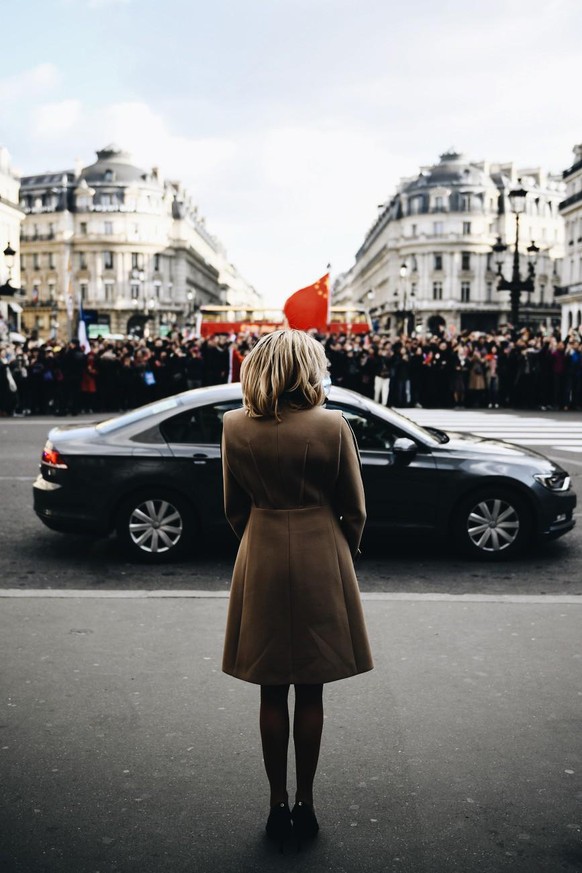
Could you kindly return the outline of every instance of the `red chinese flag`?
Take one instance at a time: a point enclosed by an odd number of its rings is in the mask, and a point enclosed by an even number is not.
[[[316,282],[295,292],[286,300],[283,309],[287,324],[291,328],[302,330],[316,329],[322,331],[326,330],[329,319],[329,272]]]

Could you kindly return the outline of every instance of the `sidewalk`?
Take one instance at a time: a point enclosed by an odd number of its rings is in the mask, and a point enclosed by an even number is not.
[[[515,602],[366,598],[365,607],[376,664],[374,672],[325,687],[326,725],[316,792],[321,838],[298,854],[290,848],[283,857],[262,837],[268,796],[262,768],[257,720],[258,689],[221,674],[220,659],[227,600],[223,598],[8,598],[0,600],[0,650],[4,709],[0,724],[0,870],[4,873],[244,873],[289,870],[347,873],[551,873],[582,870],[582,783],[580,603],[526,600]]]

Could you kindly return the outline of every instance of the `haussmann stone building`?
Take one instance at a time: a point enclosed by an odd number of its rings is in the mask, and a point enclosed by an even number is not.
[[[519,186],[527,191],[525,211],[520,217],[520,266],[522,278],[527,276],[526,249],[534,239],[538,249],[534,291],[521,297],[520,322],[550,328],[560,324],[560,309],[553,292],[560,283],[558,270],[563,253],[563,222],[558,208],[565,188],[561,176],[550,175],[539,169],[519,169],[513,164],[476,163],[451,150],[441,155],[438,164],[421,168],[416,176],[402,180],[395,194],[384,205],[357,252],[354,265],[336,281],[332,299],[335,304],[367,305],[378,329],[394,333],[405,331],[429,332],[471,330],[492,331],[510,322],[510,293],[497,291],[499,262],[507,279],[511,278],[512,251],[515,239],[515,216],[510,209],[509,192]],[[491,248],[499,238],[509,246],[503,255],[496,254]]]
[[[574,163],[563,172],[563,179],[566,185],[565,198],[559,206],[565,223],[565,240],[562,273],[562,282],[559,292],[562,309],[562,334],[566,335],[571,329],[582,330],[582,145],[576,145],[574,149]]]
[[[195,322],[196,313],[203,304],[261,304],[256,291],[229,261],[223,244],[209,232],[193,201],[180,183],[164,179],[157,168],[146,171],[134,164],[129,154],[112,145],[97,152],[97,160],[88,166],[22,177],[19,202],[25,216],[21,240],[22,285],[26,292],[22,325],[43,339],[50,337],[66,338],[72,335],[81,303],[90,335],[165,334],[175,327],[186,329]]]

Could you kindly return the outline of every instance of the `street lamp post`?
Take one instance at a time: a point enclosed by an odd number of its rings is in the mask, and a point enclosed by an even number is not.
[[[515,224],[516,228],[513,255],[511,281],[504,278],[502,270],[503,263],[501,259],[497,261],[497,274],[499,278],[497,291],[510,291],[511,315],[511,322],[514,327],[518,326],[521,292],[531,293],[534,289],[535,271],[535,257],[539,251],[533,240],[527,248],[528,254],[531,258],[528,267],[528,273],[526,278],[522,280],[520,270],[519,239],[519,223],[520,215],[524,213],[526,205],[527,191],[521,187],[510,191],[508,195],[512,211],[515,216]],[[498,236],[496,243],[492,247],[492,251],[500,258],[508,247]]]
[[[399,290],[394,292],[395,312],[395,318],[401,326],[401,332],[407,335],[410,333],[410,325],[411,321],[414,317],[414,301],[415,295],[413,290],[410,294],[410,302],[413,310],[408,308],[408,297],[406,283],[406,279],[408,275],[408,268],[406,262],[403,262],[399,269],[400,283],[402,286],[402,308],[399,308],[399,300],[400,294]]]
[[[8,275],[5,283],[0,286],[0,296],[12,297],[13,296],[23,294],[22,290],[11,285],[12,273],[16,251],[11,246],[9,242],[3,252],[4,259],[8,273]]]

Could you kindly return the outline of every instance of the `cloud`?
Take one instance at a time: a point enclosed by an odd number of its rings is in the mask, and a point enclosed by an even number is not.
[[[55,88],[60,81],[59,71],[56,65],[52,63],[42,63],[23,71],[0,79],[0,102],[9,103],[32,98]]]
[[[57,140],[75,130],[80,120],[82,108],[80,100],[69,99],[42,105],[33,112],[33,122],[37,139],[42,140],[52,139]]]
[[[236,153],[236,144],[228,138],[214,137],[189,138],[173,132],[164,117],[145,103],[140,101],[115,103],[95,108],[85,106],[78,100],[70,99],[45,104],[34,110],[31,116],[28,145],[31,155],[42,153],[44,166],[53,161],[72,165],[77,155],[87,164],[93,161],[95,151],[112,142],[131,153],[136,164],[146,169],[157,165],[168,178],[184,180],[196,195],[202,190],[207,192],[216,186],[226,163],[232,163]],[[26,172],[37,172],[39,168],[32,166]]]
[[[188,178],[190,184],[199,187],[227,161],[232,159],[236,150],[235,142],[227,138],[214,137],[189,138],[173,132],[162,115],[156,112],[145,103],[136,101],[114,104],[90,114],[87,120],[90,129],[95,130],[94,137],[117,142],[124,148],[132,152],[137,162],[148,166],[157,165],[170,178]]]

